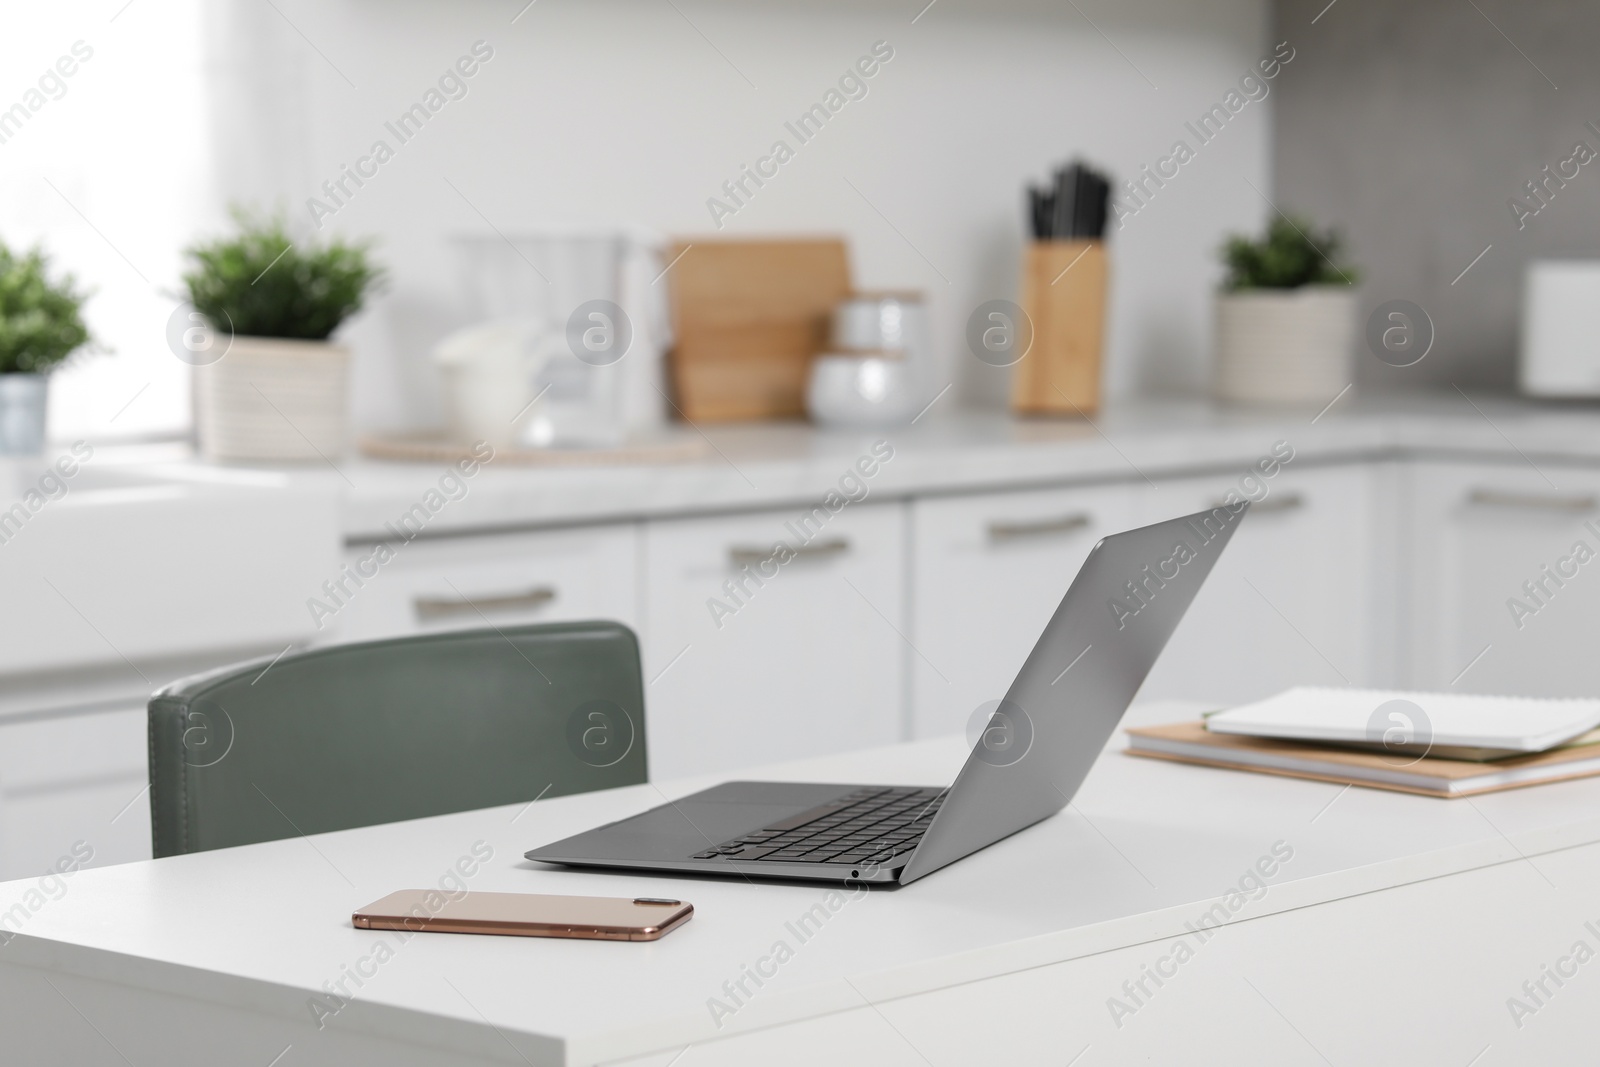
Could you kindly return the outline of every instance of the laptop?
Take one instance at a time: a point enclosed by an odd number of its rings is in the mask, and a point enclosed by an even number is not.
[[[1248,508],[1248,500],[1105,537],[1095,545],[1009,689],[994,710],[958,776],[949,788],[732,781],[528,852],[526,859],[561,865],[859,884],[910,883],[1060,811],[1071,801]]]

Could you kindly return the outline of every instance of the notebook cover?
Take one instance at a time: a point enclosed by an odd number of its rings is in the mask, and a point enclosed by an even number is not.
[[[1430,735],[1438,746],[1497,749],[1513,755],[1545,751],[1565,743],[1600,724],[1600,700],[1572,698],[1536,698],[1411,691],[1297,686],[1264,699],[1205,716],[1209,731],[1314,743],[1337,742],[1359,743],[1368,739],[1372,728],[1369,714],[1393,703],[1413,705],[1431,719]]]
[[[1600,767],[1562,773],[1562,764],[1593,760],[1598,754],[1593,746],[1578,746],[1484,763],[1424,757],[1412,762],[1405,758],[1295,742],[1209,732],[1202,721],[1126,729],[1131,738],[1144,737],[1203,746],[1217,751],[1215,760],[1128,747],[1127,754],[1223,768],[1367,787],[1448,799],[1600,775]],[[1530,781],[1496,784],[1449,793],[1443,791],[1447,783],[1465,781],[1530,767],[1549,767],[1551,776]],[[1243,764],[1229,759],[1229,753],[1247,750],[1318,762],[1325,770],[1317,772]],[[1435,779],[1441,784],[1438,790],[1355,778],[1340,772],[1345,767],[1402,773]]]

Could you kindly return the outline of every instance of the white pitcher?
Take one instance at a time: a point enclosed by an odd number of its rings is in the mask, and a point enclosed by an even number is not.
[[[574,229],[458,238],[467,300],[481,324],[449,336],[435,351],[445,382],[453,432],[458,438],[525,447],[613,447],[664,422],[662,356],[668,344],[665,281],[660,279],[662,239],[656,235],[617,229]]]

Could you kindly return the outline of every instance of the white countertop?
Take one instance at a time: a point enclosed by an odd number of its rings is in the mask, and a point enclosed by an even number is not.
[[[1600,463],[1600,407],[1469,396],[1452,392],[1361,401],[1348,395],[1326,410],[1254,410],[1187,401],[1151,401],[1111,406],[1093,419],[1019,420],[1001,414],[934,408],[916,425],[878,431],[821,430],[802,423],[671,427],[666,437],[706,442],[703,457],[687,461],[611,466],[533,467],[491,463],[468,483],[467,495],[441,508],[426,527],[430,535],[773,507],[819,500],[875,439],[888,440],[896,452],[869,485],[876,499],[955,491],[1117,479],[1143,479],[1245,466],[1282,439],[1294,446],[1298,464],[1409,454],[1549,465]],[[445,465],[394,463],[351,457],[334,470],[313,466],[290,472],[291,481],[325,487],[341,495],[345,539],[383,539],[385,523],[395,521],[437,484]],[[128,450],[120,460],[175,479],[227,479],[231,472],[189,459],[175,448]]]
[[[305,1022],[325,984],[360,966],[363,984],[327,1025],[443,1048],[505,1051],[496,1030],[537,1063],[593,1063],[699,1041],[1123,947],[1178,936],[1277,848],[1280,862],[1263,893],[1231,914],[1236,921],[1600,841],[1600,779],[1561,783],[1456,802],[1134,758],[1109,750],[1096,765],[1072,809],[909,886],[848,895],[806,939],[788,926],[827,897],[827,887],[549,869],[520,858],[526,848],[636,812],[709,783],[709,779],[637,787],[78,872],[0,950],[0,963],[82,975]],[[350,912],[397,889],[433,887],[479,841],[494,855],[465,882],[472,890],[681,897],[697,905],[696,918],[658,943],[620,943],[420,934],[371,965],[379,944],[395,945],[395,934],[353,929]],[[959,738],[945,738],[760,769],[751,775],[792,780],[936,784],[950,780],[965,754]],[[720,1027],[709,1002],[782,940],[794,956]],[[1169,704],[1135,708],[1129,718],[1141,722],[1187,719],[1195,709]],[[24,899],[36,881],[0,884],[0,911]]]

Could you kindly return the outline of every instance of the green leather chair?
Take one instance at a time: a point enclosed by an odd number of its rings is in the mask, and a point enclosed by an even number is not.
[[[150,794],[154,856],[161,857],[641,783],[647,780],[642,677],[637,639],[627,627],[611,622],[576,622],[438,634],[328,647],[234,666],[175,682],[153,695],[148,707]]]

